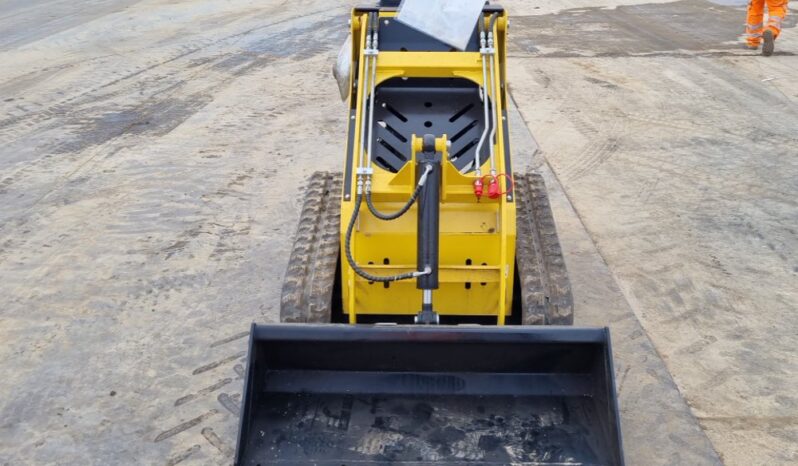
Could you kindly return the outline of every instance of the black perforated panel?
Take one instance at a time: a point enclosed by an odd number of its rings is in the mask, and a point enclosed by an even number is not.
[[[374,124],[372,134],[373,154],[372,159],[379,167],[396,173],[411,157],[410,139],[413,134],[420,136],[427,134],[441,135],[446,134],[451,142],[449,151],[450,159],[459,170],[469,166],[468,172],[474,170],[473,164],[479,139],[485,126],[482,102],[478,85],[464,79],[445,78],[441,79],[408,79],[394,78],[378,86],[375,96]],[[489,154],[487,136],[480,153],[481,160],[486,160]]]

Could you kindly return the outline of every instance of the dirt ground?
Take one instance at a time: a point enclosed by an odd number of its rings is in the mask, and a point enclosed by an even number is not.
[[[300,205],[303,181],[313,170],[339,170],[344,154],[346,115],[329,67],[347,31],[349,1],[12,0],[0,3],[0,347],[0,464],[230,464],[235,440],[248,324],[277,320],[280,286]],[[688,0],[671,2],[514,0],[503,2],[511,13],[510,46],[511,132],[516,166],[540,170],[547,179],[577,302],[577,324],[611,326],[628,464],[798,464],[798,316],[798,32],[791,17],[770,59],[743,49],[739,39],[745,12],[738,6]]]

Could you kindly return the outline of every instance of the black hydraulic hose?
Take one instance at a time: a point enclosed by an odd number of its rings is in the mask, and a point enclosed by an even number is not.
[[[376,217],[382,220],[393,220],[398,218],[407,212],[417,199],[426,181],[427,177],[432,170],[432,166],[428,165],[419,179],[416,187],[405,205],[397,211],[389,214],[383,213],[376,209],[372,201],[370,187],[370,182],[367,182],[366,199],[367,206],[372,214]]]
[[[349,264],[356,273],[367,280],[374,282],[389,282],[414,278],[418,276],[418,272],[411,272],[390,276],[379,276],[373,275],[361,269],[355,261],[351,252],[351,239],[363,196],[362,192],[356,195],[354,210],[348,225],[345,240],[345,252]]]
[[[389,276],[381,276],[373,275],[363,270],[355,261],[352,255],[351,248],[351,241],[354,227],[358,217],[363,197],[362,191],[356,195],[354,209],[347,228],[345,239],[345,252],[348,263],[358,275],[372,282],[389,282],[414,278],[422,274],[429,273],[428,271],[421,272],[415,271]],[[392,219],[397,218],[406,212],[415,201],[424,183],[420,182],[407,204],[398,212],[391,214],[383,214],[377,211],[373,206],[371,202],[370,191],[367,195],[367,203],[370,209],[375,216],[382,219]],[[378,15],[375,13],[370,13],[368,17],[369,22],[368,26],[367,33],[373,37],[373,33],[377,31],[378,25]]]
[[[497,20],[498,16],[498,13],[493,13],[491,16],[488,29],[488,32],[491,33],[493,32],[493,28],[496,20]]]
[[[370,36],[372,35],[374,28],[373,22],[374,15],[373,11],[372,12],[368,14],[368,22],[367,35]]]
[[[371,12],[369,16],[369,31],[371,35],[372,33],[372,38],[374,33],[378,32],[379,18],[379,14],[375,12]]]
[[[382,213],[375,207],[372,201],[371,193],[370,191],[366,193],[366,201],[369,211],[376,217],[382,220],[393,220],[399,218],[409,210],[416,200],[424,184],[420,184],[419,183],[404,206],[397,211],[392,213]]]

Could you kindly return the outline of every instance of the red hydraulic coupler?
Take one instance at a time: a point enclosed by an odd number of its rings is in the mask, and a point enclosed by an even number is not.
[[[492,199],[496,199],[513,191],[513,182],[512,177],[504,173],[496,175],[490,174],[491,175],[486,175],[482,178],[490,177],[490,181],[488,183],[488,198]],[[505,178],[508,186],[506,191],[501,191],[499,180],[501,178]]]
[[[478,177],[480,178],[475,179],[473,186],[474,190],[474,193],[478,201],[480,200],[483,194],[483,184],[482,177]]]
[[[490,175],[490,180],[488,184],[488,197],[491,199],[495,199],[501,196],[500,188],[499,185],[498,180],[496,176]]]

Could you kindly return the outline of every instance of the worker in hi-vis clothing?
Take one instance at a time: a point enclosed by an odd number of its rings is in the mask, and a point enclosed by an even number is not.
[[[782,23],[787,14],[787,10],[788,0],[750,0],[747,13],[746,36],[747,44],[750,48],[755,49],[763,42],[762,54],[766,56],[772,55],[774,48],[774,42],[780,33],[782,27]],[[764,25],[764,8],[766,2],[768,9],[768,22]]]

